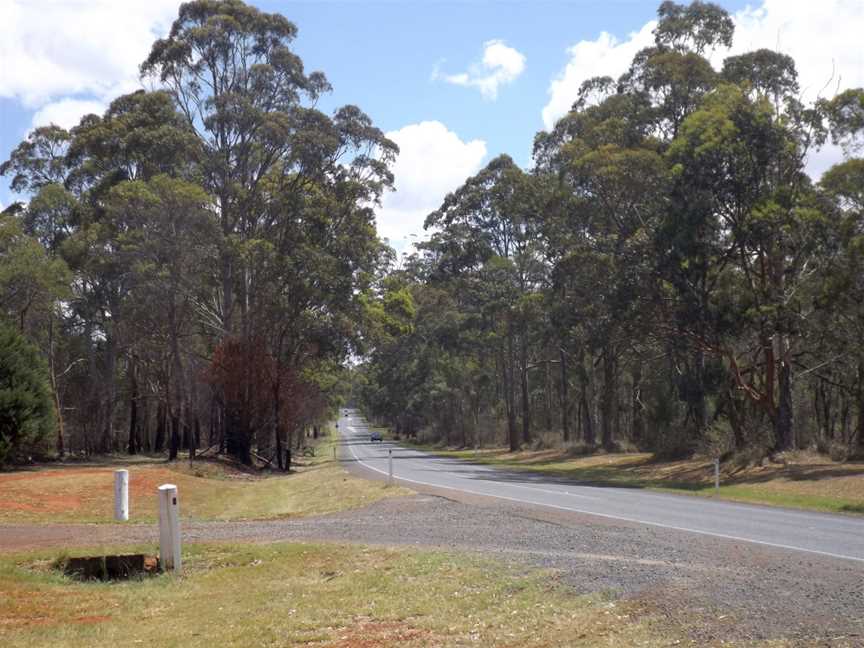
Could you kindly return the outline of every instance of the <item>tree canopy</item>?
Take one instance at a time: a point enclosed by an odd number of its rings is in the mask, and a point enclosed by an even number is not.
[[[585,448],[636,447],[670,455],[700,451],[760,458],[767,453],[811,446],[845,457],[859,451],[864,439],[864,390],[859,328],[860,159],[851,158],[829,170],[817,185],[805,173],[806,158],[830,136],[852,154],[862,135],[860,89],[807,105],[800,100],[795,62],[787,55],[764,49],[728,57],[716,71],[708,57],[733,43],[734,23],[718,5],[698,2],[660,4],[654,44],[636,54],[629,69],[617,79],[606,76],[586,80],[570,112],[534,140],[534,168],[523,172],[504,155],[452,192],[426,221],[432,237],[390,280],[410,296],[418,311],[409,332],[380,338],[356,379],[356,390],[370,413],[394,424],[399,432],[465,445],[506,442],[513,449],[526,444],[576,444]],[[397,356],[403,368],[392,378]]]

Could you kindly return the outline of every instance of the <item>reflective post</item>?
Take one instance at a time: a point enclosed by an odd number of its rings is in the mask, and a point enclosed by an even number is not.
[[[715,488],[715,494],[719,494],[720,478],[720,462],[719,458],[714,458],[714,466]]]
[[[182,569],[181,549],[181,541],[179,523],[179,508],[177,488],[174,484],[164,484],[158,487],[159,506],[160,554],[160,560],[163,571],[172,570],[176,573]]]
[[[129,517],[128,491],[129,475],[128,470],[122,469],[114,472],[114,489],[115,499],[114,516],[117,521],[128,521]]]

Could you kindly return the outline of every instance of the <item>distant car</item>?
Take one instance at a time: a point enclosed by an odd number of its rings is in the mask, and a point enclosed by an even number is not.
[[[376,442],[374,441],[383,442],[383,437],[381,433],[376,431],[377,432],[372,432],[370,436],[370,442]]]

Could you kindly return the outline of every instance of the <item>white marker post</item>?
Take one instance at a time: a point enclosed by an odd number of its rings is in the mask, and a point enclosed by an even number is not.
[[[715,494],[719,494],[720,480],[720,462],[719,458],[714,458],[714,466],[715,488]]]
[[[178,574],[182,568],[181,549],[181,541],[179,523],[179,508],[177,488],[174,484],[164,484],[158,487],[159,507],[160,554],[161,568],[166,571],[171,570]]]
[[[114,490],[115,498],[114,514],[115,520],[122,521],[128,521],[129,517],[128,489],[129,479],[129,475],[128,470],[116,470],[114,474]]]
[[[393,462],[392,449],[388,449],[388,485],[393,485]]]

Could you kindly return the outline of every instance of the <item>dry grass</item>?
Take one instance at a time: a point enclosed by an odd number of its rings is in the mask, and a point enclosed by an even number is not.
[[[335,512],[365,505],[385,497],[402,495],[409,491],[350,476],[332,458],[333,437],[322,442],[316,457],[304,459],[291,474],[268,473],[248,474],[223,463],[198,462],[191,469],[187,462],[115,462],[110,465],[56,466],[0,474],[0,523],[113,522],[113,472],[119,467],[130,471],[130,522],[154,522],[158,515],[156,489],[163,483],[174,483],[179,487],[181,516],[188,519],[213,520],[270,519]]]
[[[622,485],[714,496],[712,462],[702,458],[674,461],[655,461],[652,455],[645,453],[607,454],[573,457],[563,450],[518,451],[514,453],[500,449],[462,450],[431,450],[436,453],[514,469],[551,473],[590,483]],[[837,463],[814,453],[795,453],[787,456],[784,464],[769,464],[737,470],[725,466],[721,472],[720,497],[726,499],[844,513],[864,513],[864,462]]]
[[[436,646],[667,646],[682,636],[679,628],[671,628],[632,603],[608,601],[601,596],[576,596],[547,572],[531,571],[463,554],[329,545],[281,544],[258,546],[189,546],[184,578],[165,577],[111,584],[73,582],[47,570],[47,555],[22,555],[0,562],[0,627],[4,647],[149,645],[154,646],[322,646],[344,648]]]

